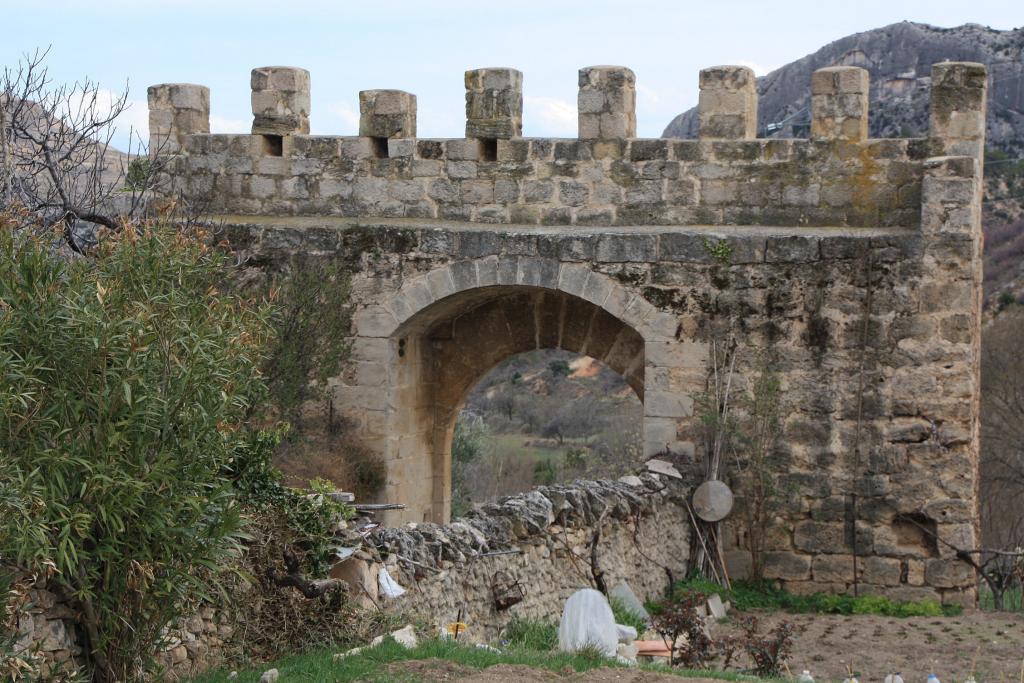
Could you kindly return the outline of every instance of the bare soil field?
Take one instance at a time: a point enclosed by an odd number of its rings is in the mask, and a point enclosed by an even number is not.
[[[923,683],[933,671],[943,683],[961,683],[973,670],[978,683],[1012,683],[1020,680],[1024,663],[1024,614],[986,612],[971,610],[958,617],[930,617],[896,618],[867,615],[798,615],[778,613],[748,613],[759,618],[764,630],[784,619],[805,628],[796,638],[789,666],[794,675],[805,669],[811,671],[817,682],[842,681],[847,675],[847,664],[851,665],[862,683],[880,683],[888,672],[899,671],[907,683]],[[672,683],[681,679],[677,676],[650,671],[613,668],[577,673],[571,671],[551,672],[522,666],[500,665],[478,670],[445,660],[432,659],[396,663],[388,666],[385,675],[371,679],[377,681],[457,681],[461,683],[550,682],[641,683]],[[715,627],[715,634],[728,634],[738,631],[735,617]],[[734,664],[741,667],[747,664],[744,655],[738,655]],[[688,679],[702,683],[722,683],[715,679]]]
[[[957,617],[922,617],[898,618],[868,615],[836,615],[767,613],[750,615],[759,617],[764,630],[783,620],[791,621],[805,629],[796,639],[789,665],[795,676],[807,668],[817,681],[842,680],[846,677],[846,664],[850,664],[862,683],[879,683],[890,671],[900,671],[906,683],[924,683],[928,674],[934,672],[943,683],[960,683],[974,670],[978,683],[1019,681],[1024,660],[1024,614],[970,610]],[[725,633],[735,629],[735,625],[728,623],[717,626]]]

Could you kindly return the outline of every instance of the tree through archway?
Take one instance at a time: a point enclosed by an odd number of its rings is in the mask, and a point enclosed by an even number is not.
[[[580,478],[616,478],[636,469],[643,456],[642,428],[643,408],[638,396],[619,374],[597,359],[559,349],[542,349],[514,355],[493,368],[472,388],[459,415],[452,440],[452,515],[461,515],[473,504],[547,484],[567,482]]]

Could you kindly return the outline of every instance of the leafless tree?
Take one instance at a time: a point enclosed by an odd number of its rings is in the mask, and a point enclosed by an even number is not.
[[[982,441],[981,466],[981,500],[991,504],[985,506],[991,514],[984,522],[986,544],[998,547],[1010,545],[1024,545],[1024,508],[1017,504],[1024,491],[1024,355],[1021,351],[1020,340],[1024,332],[1024,307],[1012,306],[1002,312],[983,330],[982,353],[982,392],[981,415]]]
[[[118,118],[128,107],[128,90],[112,94],[88,78],[71,84],[55,84],[45,63],[49,49],[26,54],[16,66],[4,68],[0,76],[0,209],[25,212],[29,225],[38,230],[59,229],[69,247],[80,254],[87,245],[95,225],[118,231],[127,220],[141,216],[157,180],[163,177],[164,156],[147,149],[135,130],[129,132],[129,149],[121,152],[111,148]]]

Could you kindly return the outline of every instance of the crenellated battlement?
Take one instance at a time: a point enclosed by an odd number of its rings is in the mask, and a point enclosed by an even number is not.
[[[522,74],[514,69],[491,68],[466,71],[466,138],[457,139],[416,138],[416,95],[398,90],[361,91],[359,136],[309,136],[310,76],[305,70],[286,67],[255,68],[251,80],[254,121],[251,135],[209,135],[209,92],[202,85],[168,84],[149,88],[151,148],[175,153],[174,189],[188,199],[201,200],[213,213],[428,218],[481,223],[599,226],[630,225],[920,226],[921,192],[928,157],[952,155],[982,157],[985,113],[985,68],[977,63],[935,64],[929,138],[868,140],[868,72],[856,67],[831,67],[815,71],[811,83],[811,139],[757,139],[757,81],[749,68],[723,65],[700,72],[699,140],[635,138],[635,76],[629,69],[609,65],[579,70],[578,139],[522,138]]]

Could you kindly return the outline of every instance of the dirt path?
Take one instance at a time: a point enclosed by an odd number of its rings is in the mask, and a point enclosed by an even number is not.
[[[476,670],[445,660],[431,659],[396,663],[388,666],[386,676],[372,679],[376,681],[413,681],[427,683],[455,682],[462,683],[679,683],[684,680],[694,683],[722,683],[721,680],[701,678],[683,679],[677,676],[623,668],[603,668],[580,673],[567,672],[552,672],[519,665],[496,665],[483,670]]]

